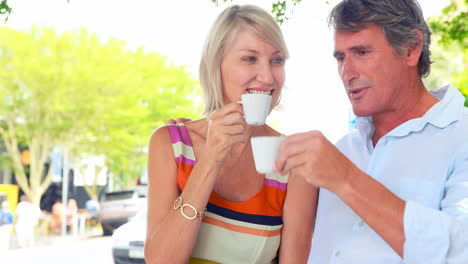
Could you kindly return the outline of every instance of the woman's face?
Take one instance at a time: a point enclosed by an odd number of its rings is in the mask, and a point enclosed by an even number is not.
[[[272,95],[272,102],[277,102],[281,92],[285,79],[284,63],[285,63],[284,55],[273,45],[264,41],[255,35],[245,30],[240,30],[232,42],[227,46],[225,54],[221,62],[221,74],[225,104],[240,101],[241,94],[252,93],[260,93]]]

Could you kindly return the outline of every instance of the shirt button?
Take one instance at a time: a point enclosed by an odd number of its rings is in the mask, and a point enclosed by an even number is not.
[[[359,227],[363,227],[364,225],[364,221],[359,221],[358,225]]]
[[[335,256],[337,257],[342,253],[340,251],[336,251]]]

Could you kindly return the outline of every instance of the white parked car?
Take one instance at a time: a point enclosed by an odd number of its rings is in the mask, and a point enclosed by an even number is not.
[[[145,207],[137,213],[129,222],[124,224],[115,230],[112,236],[112,253],[115,264],[138,264],[145,263],[144,256],[144,245],[146,234],[146,207]]]
[[[147,186],[137,186],[136,188],[132,189],[110,192],[106,193],[103,200],[101,201],[99,215],[103,230],[103,235],[112,235],[115,229],[128,222],[131,218],[135,216],[137,212],[143,208],[146,202],[146,196]]]

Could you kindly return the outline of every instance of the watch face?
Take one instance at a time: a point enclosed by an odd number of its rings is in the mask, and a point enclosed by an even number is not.
[[[181,207],[182,203],[182,197],[181,196],[177,197],[177,198],[174,203],[174,209],[177,209]]]

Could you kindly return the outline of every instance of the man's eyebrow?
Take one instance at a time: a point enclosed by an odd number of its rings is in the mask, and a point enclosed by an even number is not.
[[[370,46],[364,45],[356,45],[358,46],[353,46],[348,49],[349,50],[351,51],[364,50],[370,49]]]
[[[367,50],[371,49],[371,46],[365,45],[358,45],[348,48],[347,50],[354,52],[356,51]],[[344,52],[340,51],[334,51],[333,56],[336,58],[344,55]]]

